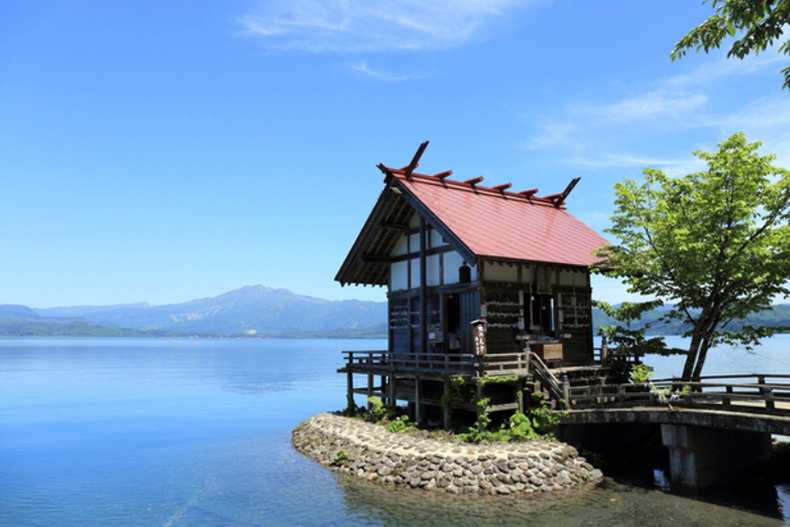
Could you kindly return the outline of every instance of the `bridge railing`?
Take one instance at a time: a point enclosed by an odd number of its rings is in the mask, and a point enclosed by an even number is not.
[[[641,385],[629,384],[617,384],[575,387],[568,388],[571,409],[612,406],[655,405],[660,406],[672,405],[676,406],[735,407],[744,411],[782,411],[790,413],[790,384],[779,382],[765,382],[769,379],[790,379],[790,375],[770,374],[704,376],[699,382],[683,382],[676,379],[668,379],[654,380],[650,383]],[[757,382],[719,382],[725,379],[730,380],[748,380],[753,379]],[[686,386],[690,387],[687,393],[683,393],[681,389]]]

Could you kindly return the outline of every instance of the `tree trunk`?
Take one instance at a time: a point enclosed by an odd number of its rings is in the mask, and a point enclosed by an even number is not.
[[[707,336],[703,341],[699,351],[696,364],[694,368],[691,380],[693,382],[699,382],[700,380],[701,374],[706,358],[707,353],[709,349],[710,341]]]
[[[685,362],[681,379],[685,381],[691,381],[692,375],[699,351],[702,338],[696,330],[693,335]]]

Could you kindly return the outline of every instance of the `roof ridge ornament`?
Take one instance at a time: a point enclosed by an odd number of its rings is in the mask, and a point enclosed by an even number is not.
[[[577,177],[573,179],[562,193],[549,195],[544,197],[543,199],[550,200],[556,208],[560,207],[581,178]]]
[[[421,144],[414,156],[410,164],[402,168],[406,177],[408,181],[412,181],[412,174],[413,170],[419,166],[418,163],[426,148],[430,141],[426,141]]]
[[[467,184],[471,186],[474,189],[477,184],[483,181],[484,178],[481,176],[477,176],[479,177],[472,178],[464,181],[463,184]]]

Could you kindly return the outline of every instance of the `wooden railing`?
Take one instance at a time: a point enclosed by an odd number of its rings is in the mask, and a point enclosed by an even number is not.
[[[548,368],[538,355],[530,352],[529,356],[531,372],[540,385],[540,390],[548,392],[549,398],[559,403],[562,402],[563,406],[567,408],[569,399],[569,394],[568,390],[569,386],[567,382],[561,383]]]
[[[782,410],[790,413],[790,384],[778,382],[766,382],[767,379],[790,379],[790,375],[766,374],[704,376],[697,382],[683,382],[677,379],[667,379],[655,380],[645,385],[619,384],[573,387],[569,388],[569,400],[572,410],[593,407],[645,405],[658,406],[690,406],[718,408],[729,408],[734,406],[743,411],[767,411]],[[747,380],[752,379],[757,382],[719,382],[725,380]],[[681,394],[681,389],[686,386],[690,387],[688,394]]]
[[[492,354],[481,356],[469,354],[430,354],[381,351],[343,351],[345,358],[345,372],[350,368],[354,371],[361,372],[409,372],[446,375],[466,375],[474,377],[492,376],[496,377],[511,376],[525,376],[529,371],[527,353]]]

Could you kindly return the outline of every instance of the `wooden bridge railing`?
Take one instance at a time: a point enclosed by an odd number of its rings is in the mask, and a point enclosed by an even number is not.
[[[529,370],[527,353],[492,354],[481,356],[469,354],[432,354],[379,351],[343,351],[345,358],[345,366],[342,371],[350,369],[356,372],[365,373],[372,371],[381,372],[412,372],[445,375],[467,375],[472,377],[493,376],[525,376]]]
[[[766,382],[767,379],[790,379],[790,375],[768,374],[747,374],[745,375],[729,375],[705,376],[698,382],[683,382],[676,379],[667,379],[655,380],[645,385],[619,384],[573,387],[568,388],[570,405],[572,409],[613,406],[648,405],[665,406],[669,404],[676,406],[735,407],[744,411],[766,411],[782,410],[790,412],[790,384],[778,382]],[[719,382],[725,380],[746,380],[753,379],[757,382]],[[689,386],[689,394],[680,394],[678,388]]]

